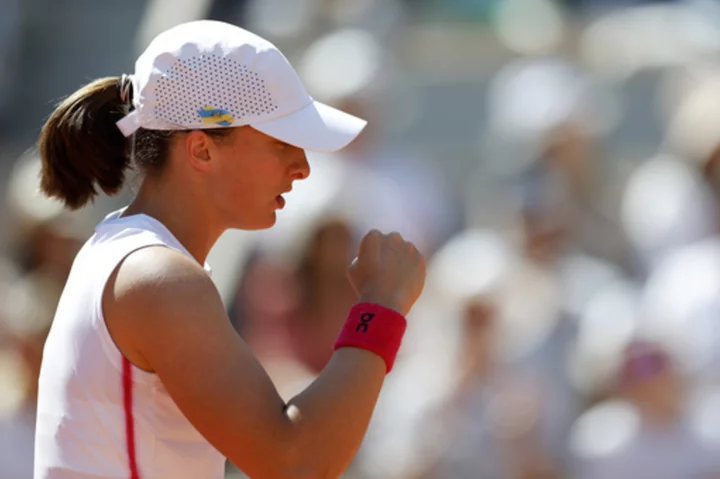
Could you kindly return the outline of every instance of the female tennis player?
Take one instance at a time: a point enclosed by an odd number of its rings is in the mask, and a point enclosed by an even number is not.
[[[106,217],[77,255],[44,350],[37,417],[35,479],[222,479],[226,456],[252,478],[326,478],[339,476],[347,467],[362,440],[386,373],[391,369],[406,326],[404,317],[422,291],[425,275],[424,261],[414,246],[395,234],[369,233],[360,244],[358,257],[349,268],[349,278],[360,296],[338,338],[332,359],[312,386],[285,404],[266,374],[230,324],[204,259],[219,236],[229,228],[252,230],[271,227],[293,182],[310,174],[304,150],[334,151],[354,140],[366,122],[312,100],[287,60],[272,44],[240,28],[211,20],[182,24],[159,35],[137,60],[133,76],[99,79],[81,88],[60,104],[45,124],[38,142],[43,162],[42,191],[76,209],[94,198],[98,188],[111,195],[120,188],[132,158],[144,174],[135,199],[127,207]]]

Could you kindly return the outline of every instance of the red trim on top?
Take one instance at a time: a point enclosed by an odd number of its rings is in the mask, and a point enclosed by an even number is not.
[[[136,456],[135,441],[134,424],[132,400],[132,370],[130,361],[123,357],[123,372],[122,376],[123,392],[123,400],[125,417],[126,433],[126,442],[128,454],[128,459],[130,475],[130,479],[140,479],[137,465]]]

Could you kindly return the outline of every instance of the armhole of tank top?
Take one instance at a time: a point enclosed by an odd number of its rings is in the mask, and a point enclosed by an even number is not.
[[[94,289],[93,294],[93,303],[94,313],[93,317],[98,324],[94,325],[99,335],[102,348],[108,359],[120,375],[123,371],[123,360],[125,357],[116,344],[110,333],[105,320],[102,302],[108,279],[123,261],[133,253],[145,248],[152,247],[160,247],[173,248],[164,243],[157,241],[149,243],[146,241],[138,243],[137,247],[133,247],[111,264],[104,269],[101,281],[102,285]],[[128,360],[133,370],[132,380],[139,383],[153,384],[158,381],[157,375],[139,368]]]

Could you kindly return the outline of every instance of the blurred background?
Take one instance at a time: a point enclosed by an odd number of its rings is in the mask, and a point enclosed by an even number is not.
[[[720,5],[716,0],[661,1],[625,0],[149,0],[0,0],[0,479],[31,479],[32,469],[35,387],[44,339],[73,257],[102,216],[132,199],[137,177],[118,197],[98,199],[93,206],[72,214],[37,194],[39,163],[32,149],[40,128],[58,100],[96,77],[132,73],[134,59],[157,33],[178,23],[205,17],[238,24],[275,42],[294,64],[314,97],[370,120],[368,130],[342,154],[309,156],[312,175],[295,188],[272,231],[226,233],[208,258],[233,324],[257,354],[286,400],[302,389],[323,369],[354,295],[344,274],[361,238],[370,228],[399,232],[415,242],[428,259],[428,286],[408,318],[410,325],[394,371],[388,377],[367,436],[346,479],[720,479]],[[245,477],[229,463],[228,478]]]

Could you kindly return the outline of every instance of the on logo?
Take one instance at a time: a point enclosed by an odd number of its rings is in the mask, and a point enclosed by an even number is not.
[[[374,314],[372,313],[365,313],[361,316],[360,320],[361,322],[356,328],[356,332],[359,332],[366,333],[368,329],[369,324],[372,320],[374,318]]]

